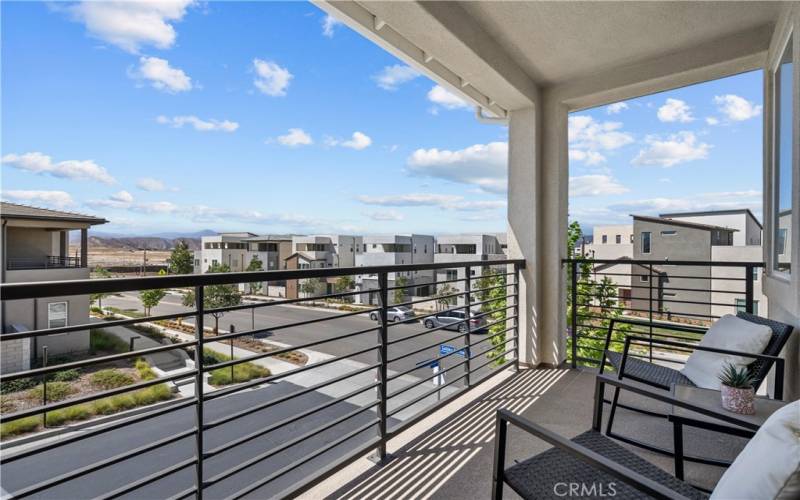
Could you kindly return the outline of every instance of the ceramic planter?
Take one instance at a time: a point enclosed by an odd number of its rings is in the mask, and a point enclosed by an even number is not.
[[[732,412],[745,415],[751,415],[755,413],[754,402],[754,390],[752,387],[748,388],[736,388],[721,384],[721,398],[723,408]]]

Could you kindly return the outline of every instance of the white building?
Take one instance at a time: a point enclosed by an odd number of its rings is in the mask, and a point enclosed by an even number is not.
[[[719,210],[698,212],[670,213],[662,214],[659,217],[670,219],[679,219],[684,221],[723,227],[736,230],[733,237],[733,246],[760,246],[762,237],[762,225],[750,210],[746,209]]]
[[[247,239],[258,235],[248,232],[231,232],[208,236],[203,236],[201,240],[201,250],[195,253],[195,273],[206,273],[210,267],[216,264],[228,266],[232,272],[244,271],[249,264]]]
[[[350,235],[311,235],[309,236],[293,236],[292,241],[292,253],[299,253],[303,255],[304,260],[324,263],[321,267],[354,267],[356,263],[356,255],[362,251],[362,237]]]
[[[502,260],[506,258],[499,240],[496,235],[482,234],[475,235],[450,235],[437,237],[434,258],[434,263],[456,263],[474,261],[483,261]],[[435,281],[439,282],[455,280],[464,280],[466,277],[465,273],[466,269],[462,267],[456,267],[449,269],[435,269]],[[465,281],[457,281],[447,285],[462,293],[465,289]],[[471,277],[480,277],[484,268],[476,267],[471,269]],[[464,305],[464,295],[457,297],[456,304]],[[498,266],[501,273],[505,270],[504,266]]]
[[[356,253],[355,262],[357,267],[370,266],[381,266],[434,263],[435,241],[433,236],[425,235],[409,234],[411,235],[376,235],[363,237],[361,253]],[[407,280],[408,285],[418,284],[423,286],[413,289],[409,288],[409,294],[420,296],[427,296],[431,294],[430,286],[424,286],[434,281],[433,270],[413,271],[401,273],[388,273],[388,280],[389,286],[393,286],[397,279],[401,277]],[[378,277],[374,275],[356,275],[356,290],[368,291],[378,288]],[[357,301],[362,302],[376,303],[377,295],[371,292],[368,296],[357,296]]]

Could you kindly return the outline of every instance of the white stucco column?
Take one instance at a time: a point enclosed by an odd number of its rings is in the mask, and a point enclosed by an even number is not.
[[[521,274],[520,299],[520,362],[533,366],[556,366],[565,359],[565,283],[561,263],[566,251],[568,176],[567,153],[567,108],[544,92],[539,106],[520,109],[511,112],[509,131],[508,249],[510,257],[526,259],[526,267]]]

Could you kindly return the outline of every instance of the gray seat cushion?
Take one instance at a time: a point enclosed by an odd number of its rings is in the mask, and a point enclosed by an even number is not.
[[[569,498],[570,494],[563,495],[569,487],[570,483],[585,485],[585,489],[571,498],[613,498],[617,500],[636,500],[649,497],[613,476],[598,469],[586,462],[558,448],[552,448],[505,470],[505,481],[520,495],[526,499]],[[654,465],[596,431],[588,431],[576,437],[572,441],[600,454],[609,459],[634,471],[686,497],[694,499],[707,499],[708,495],[677,479],[667,472]]]
[[[694,383],[679,371],[665,366],[658,365],[633,357],[629,355],[625,367],[624,377],[629,377],[632,379],[659,386],[665,389],[670,389],[672,384],[695,386]],[[622,353],[610,351],[605,352],[606,357],[613,367],[619,372],[623,357]]]

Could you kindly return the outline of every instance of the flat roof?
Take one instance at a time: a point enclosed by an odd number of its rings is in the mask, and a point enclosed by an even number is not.
[[[730,232],[736,232],[738,230],[720,226],[697,223],[659,217],[638,215],[630,214],[633,219],[645,220],[652,222],[681,226],[705,230],[722,230]]]
[[[659,217],[665,218],[680,217],[703,216],[723,215],[743,213],[748,215],[757,223],[760,228],[763,228],[762,224],[748,208],[743,208],[741,209],[711,210],[707,211],[684,212],[674,213],[665,213],[659,214]]]
[[[12,203],[4,201],[0,203],[0,218],[11,219],[45,220],[56,221],[81,222],[96,225],[108,223],[109,221],[103,218],[79,213],[63,211]]]

